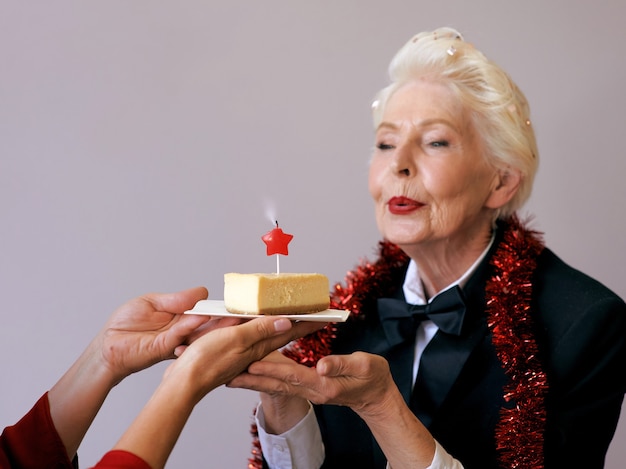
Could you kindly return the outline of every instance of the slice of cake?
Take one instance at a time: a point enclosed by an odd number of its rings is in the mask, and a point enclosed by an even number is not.
[[[249,274],[227,273],[224,277],[224,301],[225,307],[230,313],[275,315],[286,314],[306,314],[326,310],[329,306],[329,281],[325,275],[313,273],[286,273],[274,274],[253,273]]]

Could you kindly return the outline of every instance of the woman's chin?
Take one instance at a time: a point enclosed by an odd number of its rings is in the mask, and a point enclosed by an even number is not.
[[[385,239],[397,245],[402,248],[402,246],[409,246],[417,244],[424,241],[424,239],[420,232],[418,232],[415,228],[412,230],[390,230],[384,234]]]

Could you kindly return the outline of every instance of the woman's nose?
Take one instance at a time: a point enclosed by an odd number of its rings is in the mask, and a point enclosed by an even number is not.
[[[396,147],[394,155],[392,162],[392,166],[393,172],[399,176],[410,176],[415,173],[415,169],[412,152],[410,150],[407,145],[400,145]]]

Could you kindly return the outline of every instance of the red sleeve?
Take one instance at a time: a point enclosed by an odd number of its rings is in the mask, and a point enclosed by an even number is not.
[[[120,450],[112,450],[105,454],[103,458],[91,469],[152,469],[144,460],[129,452]]]
[[[37,402],[33,408],[15,425],[5,428],[0,437],[0,468],[38,469],[43,467],[59,469],[73,469],[74,465],[68,457],[65,447],[55,428],[51,417],[47,392]]]

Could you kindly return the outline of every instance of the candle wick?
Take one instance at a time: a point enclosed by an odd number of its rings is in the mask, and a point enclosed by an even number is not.
[[[275,222],[276,228],[280,227],[279,226],[278,222],[276,219]]]

